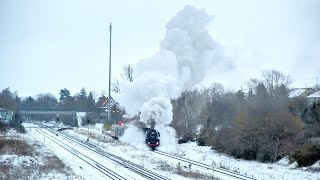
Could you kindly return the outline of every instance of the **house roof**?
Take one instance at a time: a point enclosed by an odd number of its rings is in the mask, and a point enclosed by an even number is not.
[[[314,90],[310,88],[295,88],[290,91],[288,96],[290,97],[288,98],[293,98],[301,96],[303,94],[309,90]]]
[[[104,95],[102,98],[101,96],[96,104],[96,106],[100,107],[104,105],[108,100]]]
[[[306,97],[309,98],[320,98],[320,91],[318,91],[314,93],[309,95],[309,96]]]
[[[98,108],[108,108],[108,98],[104,96],[100,98],[99,98],[98,102],[96,104]],[[110,105],[112,106],[117,103],[116,102],[112,97],[111,97]]]

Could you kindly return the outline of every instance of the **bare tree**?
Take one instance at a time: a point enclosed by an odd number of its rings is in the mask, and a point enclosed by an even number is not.
[[[133,82],[134,78],[134,69],[133,65],[127,64],[129,65],[125,65],[123,68],[123,72],[121,74],[122,78],[129,81],[129,82]]]
[[[247,86],[248,90],[255,90],[255,88],[259,85],[257,84],[261,83],[261,81],[255,78],[250,78],[250,80],[244,84]]]
[[[44,93],[36,95],[35,99],[34,106],[35,107],[38,109],[56,109],[58,105],[58,101],[56,97],[53,95],[49,93]]]
[[[120,93],[120,85],[118,80],[117,80],[111,84],[111,91],[118,93]]]
[[[273,97],[274,96],[276,91],[283,85],[287,88],[289,88],[289,87],[293,81],[291,77],[277,70],[266,70],[262,72],[262,79],[252,78],[247,82],[245,83],[248,89],[250,89],[254,90],[258,85],[262,83],[266,88],[271,97]]]
[[[17,92],[11,92],[9,88],[5,88],[7,89],[2,90],[2,92],[0,92],[0,108],[4,108],[9,110],[13,110],[16,109],[17,105],[18,101],[19,103],[19,98]]]
[[[271,96],[273,96],[275,95],[275,91],[280,88],[281,85],[283,85],[287,88],[289,87],[292,82],[293,82],[291,77],[289,75],[285,75],[285,74],[277,70],[268,70],[262,72],[263,81],[267,89]]]
[[[128,64],[128,65],[123,66],[122,70],[124,71],[120,74],[123,79],[129,81],[129,82],[133,82],[134,78],[134,69],[133,65]],[[120,93],[120,84],[118,80],[115,80],[111,85],[111,91],[118,93]]]
[[[206,105],[207,101],[207,91],[203,91],[201,92],[197,90],[194,90],[190,91],[184,91],[178,99],[172,100],[173,108],[173,120],[172,124],[175,129],[177,130],[177,134],[180,135],[191,134],[196,132],[196,128],[199,124],[204,123],[201,120],[200,115],[203,114],[202,112]]]

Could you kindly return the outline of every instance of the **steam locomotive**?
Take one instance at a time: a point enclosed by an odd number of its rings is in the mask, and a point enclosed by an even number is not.
[[[153,151],[154,150],[160,145],[160,141],[159,136],[160,138],[160,133],[154,129],[152,128],[141,128],[142,133],[144,133],[145,137],[145,141],[146,145],[150,147]],[[124,134],[125,131],[127,127],[125,125],[124,126],[120,120],[118,123],[119,124],[115,124],[111,126],[111,133],[108,133],[112,138],[117,139]]]
[[[160,141],[159,136],[160,138],[160,133],[154,129],[148,128],[142,128],[144,132],[145,136],[145,141],[147,146],[148,146],[153,150],[154,150],[160,145]]]

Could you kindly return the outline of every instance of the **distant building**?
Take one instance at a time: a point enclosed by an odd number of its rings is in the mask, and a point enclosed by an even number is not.
[[[108,104],[109,102],[107,97],[103,96],[102,97],[101,96],[96,104],[97,108],[101,111],[106,112],[108,111]],[[110,104],[111,108],[116,104],[118,103],[111,97],[111,99]]]
[[[308,96],[307,97],[307,103],[310,104],[316,103],[320,103],[320,91],[316,91],[318,92],[315,92],[311,94]]]
[[[289,98],[305,98],[311,94],[315,92],[316,91],[310,88],[293,88],[295,89],[291,89],[288,95]]]
[[[125,114],[125,110],[121,107],[120,107],[118,102],[117,102],[111,97],[110,105],[111,109],[110,121],[113,122],[117,122],[117,121],[122,119],[123,114]],[[96,105],[100,112],[100,116],[101,122],[102,122],[107,119],[108,119],[108,112],[109,114],[108,107],[108,102],[109,102],[107,97],[103,96],[102,97],[101,96],[96,104]]]

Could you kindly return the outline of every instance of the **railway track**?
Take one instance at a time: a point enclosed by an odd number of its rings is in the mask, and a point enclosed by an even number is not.
[[[206,164],[192,160],[184,158],[179,157],[162,151],[157,151],[159,150],[153,152],[167,157],[168,157],[181,161],[194,165],[200,167],[207,169],[210,169],[220,173],[224,175],[226,175],[235,178],[243,180],[253,180],[254,178],[236,173],[229,170],[217,167],[213,167],[207,164]]]
[[[84,140],[77,138],[79,137],[74,137],[64,133],[60,132],[59,134],[65,138],[67,140],[73,143],[75,143],[107,158],[115,162],[116,162],[125,167],[148,179],[169,179],[165,177],[157,174],[149,170],[148,170],[141,166],[133,163],[113,154],[102,150],[98,147]],[[214,170],[214,172],[217,172],[222,174],[236,179],[247,180],[252,180],[255,178],[233,172],[227,169],[216,167],[213,168],[211,165],[206,164],[192,160],[184,158],[179,157],[162,151],[154,151],[154,153],[164,156],[172,158],[189,164],[210,170]],[[46,129],[53,134],[57,134],[57,132],[56,131],[49,128]]]
[[[128,179],[111,170],[98,162],[84,154],[68,145],[68,144],[58,139],[52,135],[50,135],[45,132],[39,128],[37,129],[35,128],[34,130],[38,133],[44,136],[61,147],[75,156],[82,160],[87,164],[89,165],[103,174],[107,177],[111,179],[123,180]]]
[[[168,180],[170,179],[166,177],[156,173],[141,166],[131,162],[111,153],[102,150],[98,147],[90,143],[75,137],[60,132],[59,135],[61,136],[66,140],[72,143],[74,143],[85,148],[90,150],[108,159],[113,161],[142,176],[148,179],[159,180]],[[47,129],[50,133],[56,134],[57,132],[51,129]]]

